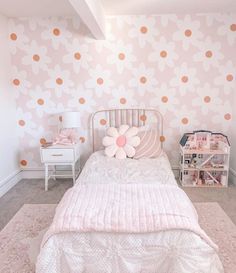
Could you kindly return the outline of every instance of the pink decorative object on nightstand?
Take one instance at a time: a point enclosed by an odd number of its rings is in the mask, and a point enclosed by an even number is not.
[[[67,145],[76,144],[78,141],[78,136],[77,131],[73,128],[65,128],[67,129],[62,129],[58,136],[55,139],[53,143],[53,145],[57,145],[58,144],[63,145]]]
[[[78,141],[78,137],[77,128],[81,127],[80,126],[80,113],[71,111],[70,113],[69,111],[61,114],[59,119],[61,123],[60,125],[61,128],[59,134],[55,139],[53,143],[53,145],[59,145],[57,144],[64,145],[69,145],[76,144]]]

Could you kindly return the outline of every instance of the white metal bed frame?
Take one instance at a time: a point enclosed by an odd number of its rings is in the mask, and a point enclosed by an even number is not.
[[[96,119],[98,115],[105,117],[106,125],[110,127],[118,127],[122,124],[127,124],[131,126],[138,126],[136,127],[144,126],[150,123],[151,118],[154,117],[155,119],[155,126],[159,134],[159,136],[163,138],[163,118],[160,112],[154,109],[146,109],[133,108],[129,109],[111,109],[101,110],[94,112],[91,116],[90,121],[91,129],[90,131],[92,135],[92,141],[93,153],[97,150],[95,146],[96,124]],[[161,147],[163,147],[163,141],[161,141]]]

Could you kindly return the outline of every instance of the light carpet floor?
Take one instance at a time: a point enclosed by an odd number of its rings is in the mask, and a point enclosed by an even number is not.
[[[0,233],[0,273],[35,273],[35,262],[39,251],[42,238],[53,218],[56,205],[54,204],[25,204]],[[225,273],[236,273],[236,226],[217,203],[211,203],[195,203],[195,206],[198,212],[200,225],[219,247],[219,255],[225,269]]]
[[[44,186],[44,179],[23,179],[18,183],[3,196],[0,199],[0,232],[24,204],[55,204],[59,203],[64,194],[72,185],[71,179],[59,179],[55,181],[52,179],[50,179],[49,184],[49,190],[45,193]],[[182,188],[187,194],[193,203],[206,202],[217,202],[227,214],[236,226],[236,186],[230,185],[226,188],[214,188],[184,187]]]

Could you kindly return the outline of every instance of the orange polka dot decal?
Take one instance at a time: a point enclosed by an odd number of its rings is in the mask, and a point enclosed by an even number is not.
[[[45,138],[41,138],[40,141],[41,146],[42,145],[46,144],[46,142],[47,142]]]
[[[192,35],[192,31],[190,29],[186,29],[184,33],[186,37],[191,37]]]
[[[205,96],[204,99],[205,104],[206,103],[210,103],[211,99],[211,97],[209,96]]]
[[[188,81],[188,77],[187,76],[183,76],[181,79],[181,80],[183,83],[187,83]]]
[[[98,78],[97,80],[97,84],[100,85],[102,85],[104,82],[103,78]]]
[[[38,105],[42,106],[43,104],[44,106],[44,100],[40,98],[40,99],[37,100]]]
[[[81,54],[78,52],[77,51],[74,55],[74,57],[76,60],[80,60],[81,58]]]
[[[19,86],[20,84],[20,80],[19,79],[15,79],[14,78],[13,83],[15,86]]]
[[[144,76],[143,75],[140,79],[140,83],[145,84],[147,82],[147,78]]]
[[[21,166],[27,166],[27,164],[28,164],[26,160],[21,160],[20,162]]]
[[[104,126],[105,124],[106,126],[107,121],[105,119],[101,119],[100,122],[100,124]]]
[[[58,85],[62,85],[63,83],[63,79],[59,78],[58,79],[57,77],[56,82]]]
[[[160,52],[160,56],[163,58],[166,58],[167,56],[167,52],[164,50]]]
[[[86,101],[85,100],[82,96],[80,99],[79,97],[79,103],[81,104],[85,104]]]
[[[186,125],[186,124],[190,123],[189,122],[188,118],[184,117],[184,119],[183,117],[181,121],[182,123],[182,124]]]
[[[125,54],[123,53],[119,53],[118,58],[123,61],[125,58]]]
[[[230,82],[233,81],[234,78],[232,74],[228,74],[226,77],[226,80]]]
[[[224,116],[224,119],[228,121],[231,120],[231,114],[230,113],[226,113]]]
[[[81,143],[85,143],[85,137],[80,137],[79,139]]]
[[[167,103],[168,101],[168,97],[167,96],[163,96],[161,99],[161,100],[163,103]]]
[[[142,26],[140,29],[140,31],[142,34],[146,34],[148,32],[148,28],[146,26]]]
[[[58,28],[54,28],[53,30],[53,34],[56,36],[59,36],[60,34],[60,30]]]
[[[140,118],[141,121],[145,122],[147,120],[147,116],[145,115],[141,115]]]
[[[236,32],[236,24],[232,24],[230,27],[230,30],[234,32],[235,30]]]
[[[10,38],[12,41],[16,41],[17,40],[17,36],[16,33],[12,33],[10,34]]]
[[[161,142],[165,142],[165,136],[160,136],[160,140]]]
[[[212,51],[208,50],[209,51],[206,51],[205,55],[207,58],[211,58],[213,55]]]
[[[34,54],[33,57],[33,61],[38,62],[40,61],[40,56],[38,54]]]
[[[24,125],[25,127],[25,121],[23,120],[19,120],[18,122],[19,126],[23,127]]]
[[[126,104],[127,100],[124,98],[120,98],[120,103],[122,104]]]

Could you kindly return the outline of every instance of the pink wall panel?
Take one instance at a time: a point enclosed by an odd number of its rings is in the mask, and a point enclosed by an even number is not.
[[[107,17],[107,40],[103,41],[94,40],[83,25],[78,20],[68,18],[10,19],[9,24],[9,39],[12,56],[12,84],[18,107],[17,124],[20,138],[21,150],[19,162],[23,168],[40,166],[39,145],[46,140],[51,141],[57,130],[57,121],[54,114],[69,110],[77,110],[81,112],[82,122],[80,133],[82,144],[82,149],[85,159],[90,151],[90,146],[88,134],[88,117],[92,112],[103,108],[124,107],[143,107],[159,109],[164,116],[165,148],[172,162],[176,164],[178,157],[178,140],[184,132],[196,129],[207,129],[222,132],[228,134],[232,123],[233,96],[235,91],[236,63],[236,14],[211,14],[207,15],[193,15],[133,16]]]

